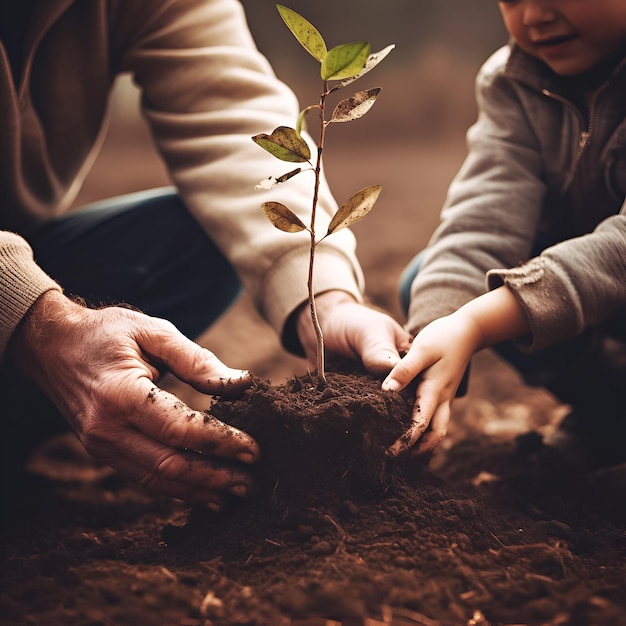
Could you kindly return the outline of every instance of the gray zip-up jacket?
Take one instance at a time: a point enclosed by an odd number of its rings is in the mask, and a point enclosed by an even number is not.
[[[430,241],[421,270],[412,285],[408,327],[414,333],[434,319],[449,314],[487,290],[506,284],[513,292],[529,318],[532,334],[517,342],[522,351],[533,352],[606,322],[626,331],[626,59],[622,59],[607,81],[592,94],[588,116],[558,90],[558,82],[548,68],[513,45],[498,50],[482,67],[476,80],[478,119],[468,132],[468,157],[450,187],[439,226]],[[533,251],[539,241],[546,247],[538,257]]]

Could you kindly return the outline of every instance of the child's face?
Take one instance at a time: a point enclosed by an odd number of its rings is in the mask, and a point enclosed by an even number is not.
[[[617,51],[626,41],[626,0],[499,0],[499,5],[507,30],[520,47],[528,53],[544,62],[556,73],[563,76],[572,76],[588,70]]]

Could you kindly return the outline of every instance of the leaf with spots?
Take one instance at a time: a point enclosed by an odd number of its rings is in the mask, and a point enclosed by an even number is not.
[[[275,227],[283,232],[294,233],[306,230],[306,226],[289,208],[282,204],[277,202],[267,202],[262,205],[262,210]]]
[[[341,206],[331,221],[328,228],[327,236],[344,228],[358,221],[371,211],[382,189],[382,185],[374,185],[365,188],[355,194]]]
[[[299,14],[291,9],[282,5],[276,5],[279,13],[281,17],[289,29],[302,46],[318,61],[322,62],[327,53],[327,47],[322,36],[314,26]]]
[[[353,96],[340,101],[335,108],[329,122],[347,122],[355,120],[361,117],[367,113],[375,103],[377,97],[381,90],[380,88],[368,89],[370,90],[356,92]]]
[[[272,155],[281,160],[289,162],[306,162],[310,159],[311,155],[309,146],[303,138],[299,136],[295,129],[284,126],[280,126],[273,131],[271,135],[263,134],[259,134],[252,137],[252,140]]]

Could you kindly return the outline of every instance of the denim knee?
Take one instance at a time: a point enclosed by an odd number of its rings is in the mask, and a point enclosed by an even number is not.
[[[61,284],[66,292],[83,298],[93,305],[127,303],[153,316],[170,320],[187,336],[196,337],[215,321],[234,301],[240,293],[241,284],[233,267],[186,208],[181,198],[173,188],[159,189],[134,193],[98,202],[48,223],[28,236],[40,266]]]
[[[421,251],[409,262],[402,272],[399,279],[399,290],[401,306],[405,315],[407,315],[409,311],[411,286],[423,263],[425,251]]]

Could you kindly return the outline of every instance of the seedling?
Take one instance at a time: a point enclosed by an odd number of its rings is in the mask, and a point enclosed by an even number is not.
[[[308,163],[309,167],[303,169],[299,167],[277,177],[271,177],[256,185],[261,189],[268,189],[285,182],[304,171],[313,171],[314,177],[310,221],[308,226],[289,208],[278,202],[265,202],[261,209],[276,228],[289,233],[308,231],[310,238],[310,255],[308,277],[308,301],[316,337],[316,358],[317,374],[321,383],[326,384],[324,361],[324,340],[317,313],[313,284],[315,252],[317,247],[326,237],[360,220],[372,209],[382,189],[381,185],[368,186],[355,194],[341,206],[331,220],[326,233],[318,238],[315,227],[317,206],[326,130],[330,124],[354,121],[367,113],[376,101],[380,88],[358,91],[351,96],[339,102],[326,120],[328,95],[347,86],[370,71],[387,56],[394,46],[389,46],[376,54],[370,54],[370,43],[363,41],[340,45],[328,50],[324,39],[316,28],[296,12],[282,5],[276,5],[281,18],[298,41],[320,64],[320,74],[323,86],[318,104],[308,106],[299,113],[295,128],[280,126],[269,135],[261,134],[252,137],[253,141],[275,157],[283,161],[295,163]],[[317,110],[320,122],[317,155],[313,164],[309,145],[301,135],[307,114]]]

